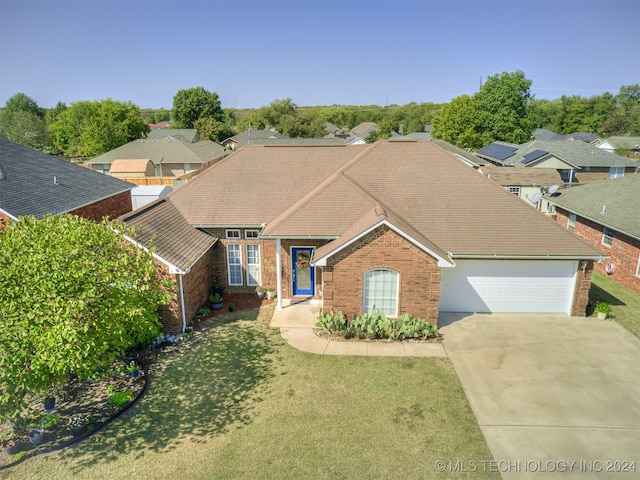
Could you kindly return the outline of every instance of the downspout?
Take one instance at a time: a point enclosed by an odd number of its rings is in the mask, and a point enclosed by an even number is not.
[[[277,309],[280,310],[282,309],[282,284],[281,261],[281,239],[276,237],[276,264],[277,286]]]
[[[186,315],[184,299],[183,284],[182,278],[183,276],[182,274],[178,274],[179,278],[180,301],[181,305],[182,325],[181,333],[185,333],[186,329]]]

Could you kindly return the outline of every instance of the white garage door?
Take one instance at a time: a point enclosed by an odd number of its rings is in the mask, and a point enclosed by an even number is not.
[[[516,261],[510,260],[494,261],[472,260],[456,260],[456,267],[441,269],[441,295],[439,305],[440,311],[447,312],[519,312],[564,313],[570,314],[574,290],[577,261]]]

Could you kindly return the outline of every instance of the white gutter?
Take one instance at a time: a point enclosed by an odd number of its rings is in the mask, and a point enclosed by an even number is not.
[[[182,328],[181,333],[184,333],[186,330],[186,313],[184,300],[183,281],[183,275],[179,274],[178,276],[179,278],[180,300],[181,306],[182,324]]]
[[[597,219],[572,209],[556,202],[555,202],[549,198],[548,202],[569,212],[591,221],[597,224],[604,226],[628,236],[637,240],[640,240],[640,236],[633,234],[621,229],[621,228],[608,223],[602,221],[602,219]]]
[[[465,259],[509,259],[532,260],[540,260],[544,259],[549,260],[598,260],[601,261],[610,257],[606,255],[550,255],[511,255],[489,254],[454,254],[450,252],[449,253],[450,258]]]
[[[16,221],[18,221],[18,218],[12,215],[8,212],[2,209],[0,209],[0,213],[1,212],[8,216],[11,220]]]

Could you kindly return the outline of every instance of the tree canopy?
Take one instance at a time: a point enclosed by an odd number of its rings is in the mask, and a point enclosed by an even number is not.
[[[91,158],[102,154],[138,138],[145,136],[151,129],[142,121],[139,108],[130,102],[121,102],[108,99],[101,101],[79,101],[66,108],[60,108],[50,128],[50,132],[54,149],[68,157],[80,157]]]
[[[530,113],[533,98],[530,89],[532,82],[525,77],[523,72],[517,71],[512,73],[505,72],[498,75],[490,76],[478,92],[471,97],[465,95],[453,99],[433,121],[432,135],[463,148],[478,148],[497,140],[519,144],[528,140],[535,126]]]
[[[46,150],[49,142],[46,132],[45,111],[38,106],[35,100],[22,93],[18,93],[7,100],[5,107],[0,113],[0,133],[8,139],[14,142],[39,150]]]
[[[39,220],[34,217],[23,217],[0,230],[0,290],[2,294],[0,305],[0,418],[14,417],[24,408],[25,396],[37,397],[44,394],[49,387],[64,383],[70,374],[87,379],[99,369],[110,366],[117,357],[133,346],[146,345],[160,333],[161,325],[158,320],[157,306],[167,302],[169,285],[162,279],[151,253],[124,240],[122,234],[134,235],[132,231],[104,222],[99,224],[71,215],[46,216]]]
[[[203,86],[188,89],[184,89],[177,92],[173,99],[173,104],[172,115],[174,128],[184,128],[189,129],[194,128],[194,123],[198,120],[204,118],[208,118],[216,120],[219,122],[224,122],[225,118],[221,103],[217,93],[207,91]]]

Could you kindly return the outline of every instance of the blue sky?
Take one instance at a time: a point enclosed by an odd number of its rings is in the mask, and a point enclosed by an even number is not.
[[[59,100],[69,105],[75,101],[112,99],[131,102],[142,108],[171,108],[174,94],[183,89],[200,86],[217,93],[224,107],[255,108],[289,97],[298,105],[379,105],[433,102],[444,103],[459,95],[476,93],[482,79],[495,74],[522,70],[531,81],[534,97],[553,99],[572,94],[588,97],[606,92],[618,93],[620,86],[640,83],[640,0],[624,1],[556,0],[449,1],[327,0],[249,1],[107,0],[61,1],[0,0],[0,106],[19,91],[30,96],[42,107],[53,107]]]

